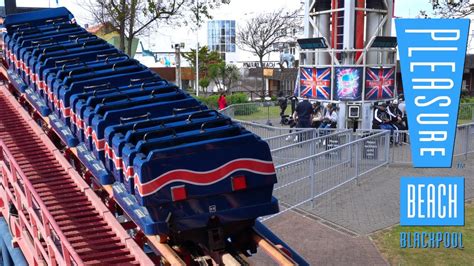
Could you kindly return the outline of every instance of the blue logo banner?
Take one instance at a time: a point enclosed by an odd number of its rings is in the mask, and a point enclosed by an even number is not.
[[[456,128],[466,49],[470,21],[466,19],[395,19],[404,93],[410,134],[411,148],[414,167],[451,167]]]
[[[464,177],[402,177],[400,183],[400,224],[403,226],[464,226]]]

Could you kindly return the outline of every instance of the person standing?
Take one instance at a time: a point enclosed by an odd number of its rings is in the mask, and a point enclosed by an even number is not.
[[[224,93],[222,93],[219,98],[218,101],[218,106],[219,110],[225,109],[227,107],[227,103],[226,98]]]
[[[283,92],[280,92],[278,98],[277,98],[280,109],[280,116],[283,116],[286,110],[288,104],[288,100],[287,97],[285,97]]]
[[[311,124],[313,109],[312,105],[309,101],[307,96],[304,96],[303,101],[299,102],[296,106],[295,111],[293,114],[293,118],[297,121],[296,127],[299,128],[310,128]],[[295,142],[300,141],[304,141],[307,137],[305,133],[301,133],[301,134],[296,135],[294,140]]]
[[[298,98],[294,95],[289,98],[291,102],[291,114],[294,114],[296,109],[297,101],[298,103]]]
[[[283,117],[287,108],[288,103],[288,99],[285,97],[283,92],[281,91],[277,100],[280,108],[280,112],[281,124],[283,124]]]
[[[297,127],[300,128],[309,128],[311,125],[311,121],[313,110],[312,104],[309,101],[307,96],[305,96],[301,102],[296,106],[296,110],[295,110],[298,121]]]

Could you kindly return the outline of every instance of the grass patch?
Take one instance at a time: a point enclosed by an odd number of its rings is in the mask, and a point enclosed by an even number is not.
[[[474,203],[468,203],[465,208],[465,227],[405,227],[397,226],[391,229],[382,231],[372,236],[373,240],[380,251],[387,261],[392,265],[474,265]],[[399,239],[400,232],[416,232],[462,232],[464,249],[445,249],[442,242],[440,248],[426,249],[400,248]]]
[[[473,122],[472,120],[468,119],[458,119],[458,125],[467,124]]]
[[[258,106],[257,109],[249,114],[245,115],[236,115],[235,118],[239,120],[248,121],[264,120],[268,119],[268,115],[271,119],[279,119],[280,115],[280,110],[279,106],[272,106],[268,107]]]

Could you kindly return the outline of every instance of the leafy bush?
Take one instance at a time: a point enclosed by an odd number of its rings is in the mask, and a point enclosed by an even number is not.
[[[467,105],[469,106],[463,105],[465,106],[461,105],[459,111],[458,115],[458,119],[463,120],[472,120],[473,111],[472,108],[474,108],[474,107]]]
[[[220,95],[210,95],[212,96],[204,97],[200,97],[202,96],[196,97],[199,101],[200,101],[206,105],[210,108],[212,108],[217,109],[218,105],[217,103],[219,96]]]
[[[248,101],[248,96],[244,93],[236,93],[226,97],[228,105],[234,104],[247,103]],[[215,94],[217,95],[213,95],[206,97],[202,97],[200,96],[195,98],[212,108],[217,108],[218,106],[218,99],[220,95],[219,93],[219,95]]]
[[[259,111],[259,107],[257,105],[249,104],[245,104],[249,102],[247,94],[243,93],[235,93],[226,97],[228,105],[237,104],[234,108],[234,115],[237,116],[250,115],[255,113]],[[206,97],[195,97],[200,101],[207,105],[209,108],[218,109],[218,99],[221,94],[217,95],[213,95]],[[238,105],[239,104],[243,104],[245,105]]]
[[[248,101],[248,96],[244,93],[236,93],[227,97],[228,104],[234,104],[247,103]]]

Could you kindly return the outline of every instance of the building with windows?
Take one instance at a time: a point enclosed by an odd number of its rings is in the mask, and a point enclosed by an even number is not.
[[[222,59],[226,60],[228,53],[236,53],[236,24],[235,20],[212,20],[208,22],[208,46],[211,51],[216,51],[220,53]]]

